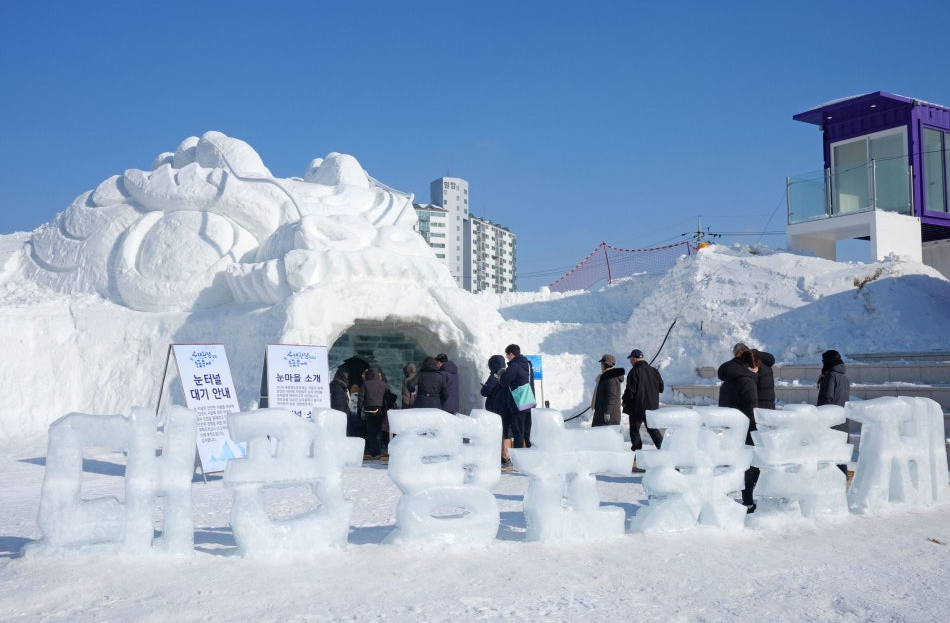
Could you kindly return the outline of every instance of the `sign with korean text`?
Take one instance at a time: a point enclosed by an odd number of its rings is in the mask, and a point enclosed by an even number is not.
[[[220,344],[177,344],[172,345],[186,406],[198,414],[197,446],[202,469],[206,473],[223,471],[228,460],[232,458],[243,458],[246,453],[245,445],[232,442],[228,430],[227,414],[240,411],[237,395],[224,346]]]
[[[330,382],[327,346],[272,344],[266,346],[266,355],[268,402],[269,407],[278,407],[286,409],[305,419],[311,419],[313,408],[330,408],[329,384]]]

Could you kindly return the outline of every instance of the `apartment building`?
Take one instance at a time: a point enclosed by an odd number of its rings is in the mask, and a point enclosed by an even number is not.
[[[430,183],[430,204],[414,204],[418,219],[415,229],[421,234],[439,259],[445,263],[459,286],[474,293],[486,291],[506,292],[515,290],[515,260],[516,238],[514,233],[502,226],[470,214],[469,185],[466,180],[452,177],[442,177]]]

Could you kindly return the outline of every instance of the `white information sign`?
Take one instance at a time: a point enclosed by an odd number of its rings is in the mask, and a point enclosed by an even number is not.
[[[227,414],[240,412],[236,391],[224,346],[220,344],[177,344],[172,346],[187,407],[198,414],[197,435],[197,447],[203,473],[223,472],[228,459],[243,458],[246,454],[245,445],[232,442],[228,430]]]
[[[328,351],[327,346],[270,344],[266,347],[268,406],[272,408],[278,407],[286,409],[307,420],[312,419],[313,408],[330,408]]]

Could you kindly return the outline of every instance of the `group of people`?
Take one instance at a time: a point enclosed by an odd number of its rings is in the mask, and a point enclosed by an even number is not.
[[[616,367],[616,360],[613,355],[605,354],[599,361],[602,370],[596,379],[590,407],[593,412],[591,427],[611,425],[620,425],[622,413],[626,413],[629,418],[631,446],[634,451],[640,450],[643,444],[640,434],[640,426],[646,426],[646,411],[659,409],[659,396],[664,390],[664,382],[658,370],[645,361],[643,352],[639,349],[633,349],[627,357],[632,367],[626,375],[626,383],[621,392],[625,369]],[[661,430],[647,426],[647,431],[655,446],[659,449],[663,439]],[[634,464],[633,471],[638,473],[644,471]]]
[[[771,353],[749,348],[745,343],[737,343],[733,349],[733,358],[719,366],[717,374],[722,383],[719,390],[718,406],[734,408],[742,412],[750,420],[746,441],[746,445],[754,445],[751,432],[757,430],[754,408],[776,409],[776,398],[773,366],[776,358]],[[843,406],[850,399],[850,385],[840,353],[834,349],[822,353],[822,369],[818,382],[818,396],[817,405],[832,404]],[[755,512],[754,489],[761,471],[752,465],[745,473],[742,501],[749,513]],[[839,466],[846,474],[847,466]]]
[[[389,410],[397,408],[398,396],[391,391],[380,370],[371,366],[362,373],[361,383],[350,383],[349,372],[345,366],[339,366],[330,385],[331,408],[347,414],[347,436],[365,438],[364,460],[386,460],[389,436],[388,418]],[[418,371],[414,363],[409,363],[403,368],[404,376],[402,384],[402,408],[423,407],[439,408],[451,413],[459,411],[459,393],[458,368],[444,353],[433,357],[427,355]]]

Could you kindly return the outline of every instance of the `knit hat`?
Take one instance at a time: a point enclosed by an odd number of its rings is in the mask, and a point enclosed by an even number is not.
[[[616,362],[615,356],[609,354],[605,354],[598,362],[603,363],[609,367],[613,367]]]

